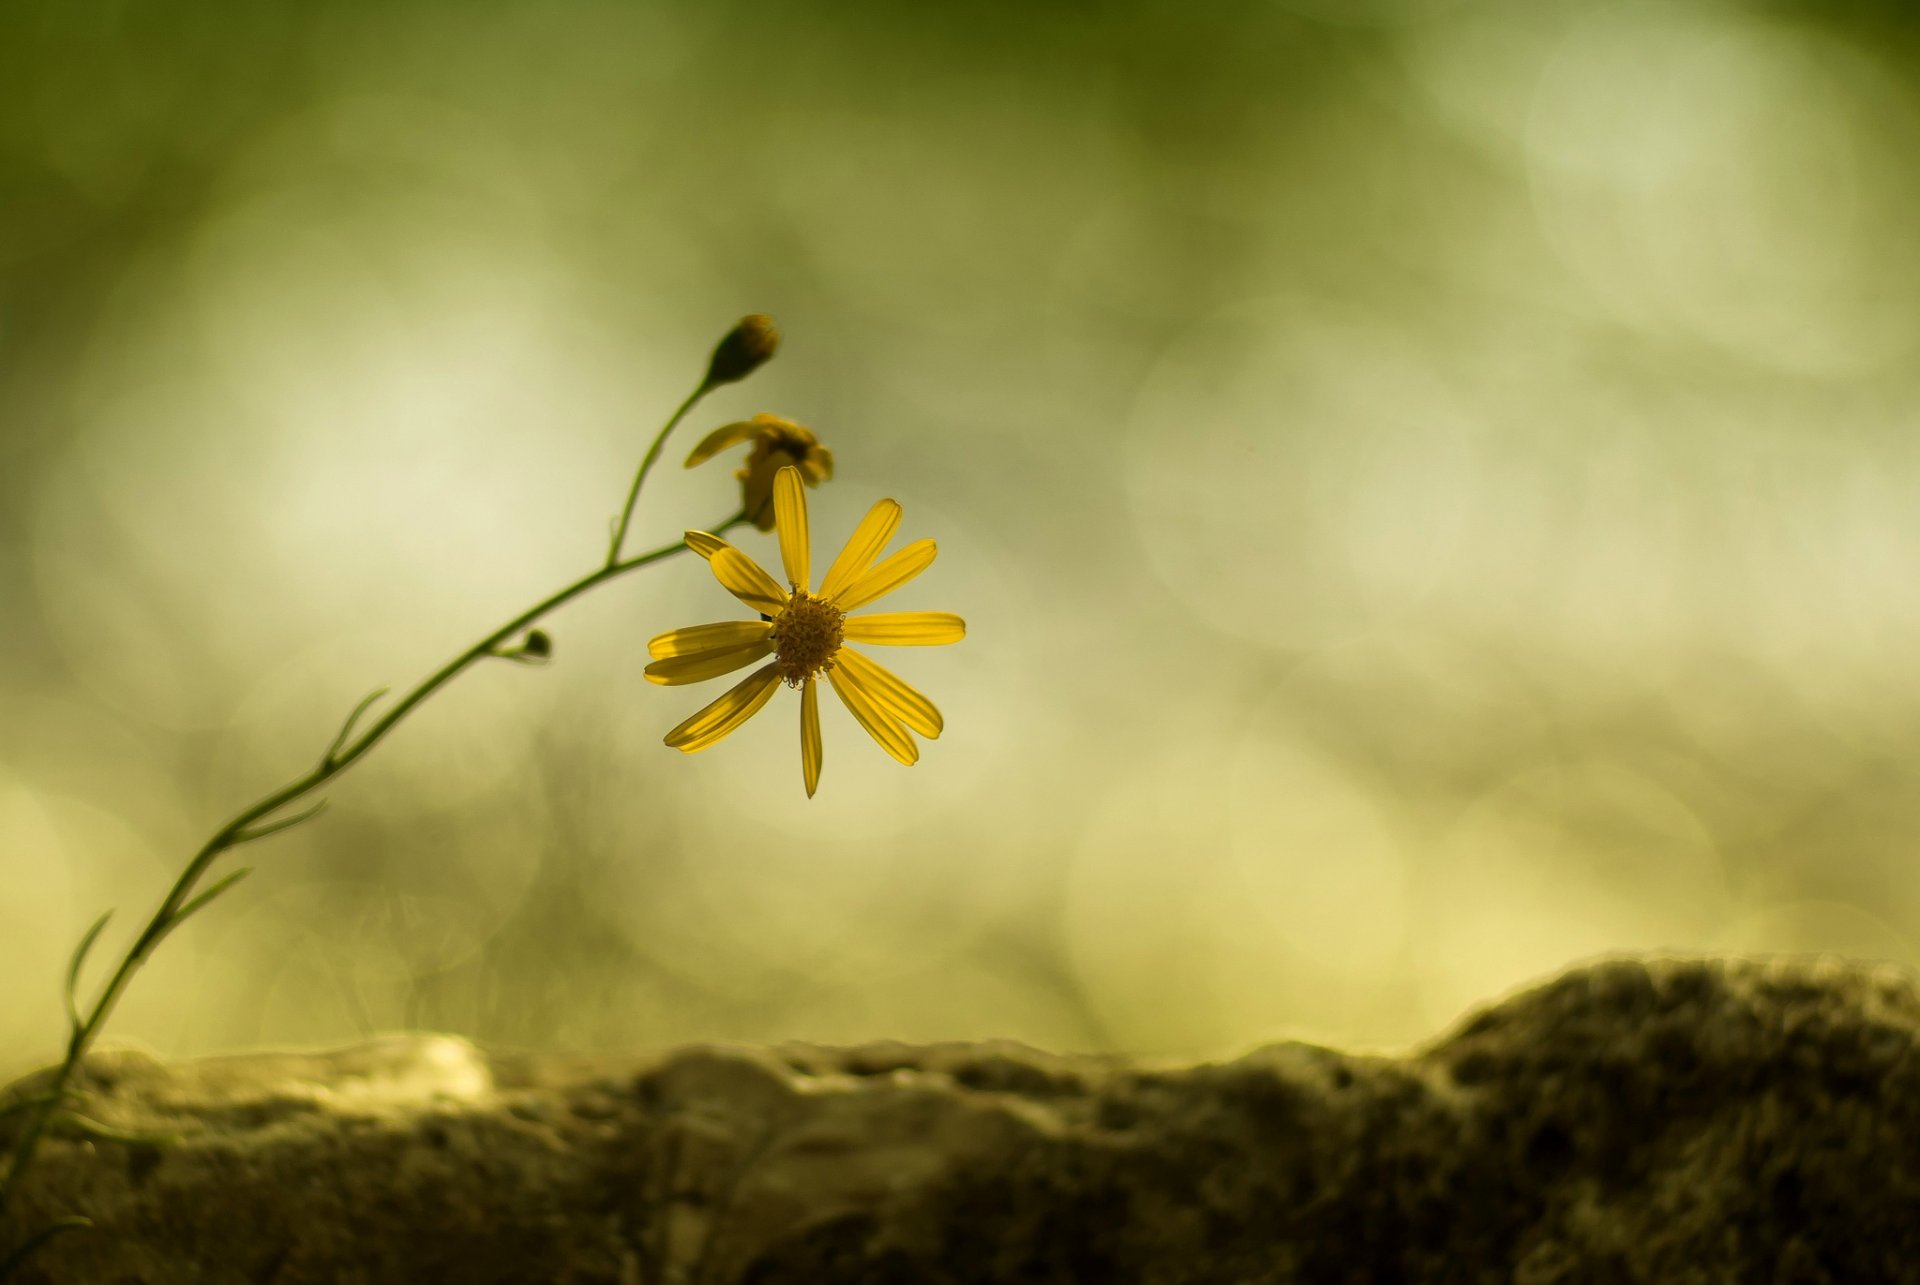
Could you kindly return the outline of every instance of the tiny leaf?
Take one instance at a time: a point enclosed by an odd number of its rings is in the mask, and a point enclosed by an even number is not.
[[[114,912],[110,909],[97,919],[84,935],[73,954],[66,973],[63,994],[71,1028],[76,1033],[82,1028],[76,997],[79,978],[87,956]]]

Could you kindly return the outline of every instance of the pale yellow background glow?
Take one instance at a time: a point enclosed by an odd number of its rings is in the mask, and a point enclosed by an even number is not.
[[[591,1050],[693,1040],[1016,1038],[1051,1047],[1213,1057],[1284,1037],[1395,1048],[1432,1036],[1473,1005],[1596,952],[1833,950],[1920,964],[1920,239],[1920,37],[1896,7],[1387,0],[1213,6],[789,6],[400,0],[385,5],[29,6],[0,21],[0,694],[0,1071],[55,1057],[63,960],[101,909],[120,908],[103,949],[120,950],[200,840],[228,814],[308,767],[364,691],[409,684],[519,608],[593,567],[641,450],[737,315],[771,312],[787,336],[776,362],[705,404],[667,451],[672,465],[714,425],[764,410],[808,423],[836,453],[838,477],[811,498],[818,564],[884,494],[942,557],[885,607],[964,614],[967,642],[884,657],[946,712],[948,733],[902,770],[827,698],[823,786],[805,799],[790,692],[715,750],[683,758],[660,737],[721,688],[654,688],[641,677],[650,635],[739,613],[695,558],[637,575],[556,614],[551,667],[481,666],[331,788],[323,820],[239,855],[256,874],[159,952],[107,1033],[177,1055],[430,1027],[497,1043]],[[655,475],[631,547],[645,549],[730,512],[732,460]]]

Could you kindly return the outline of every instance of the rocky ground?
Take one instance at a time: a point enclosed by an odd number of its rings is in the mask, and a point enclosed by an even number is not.
[[[249,1055],[172,1066],[123,1052],[92,1061],[90,1115],[139,1139],[53,1141],[0,1232],[4,1244],[57,1214],[85,1213],[98,1228],[61,1237],[20,1278],[31,1283],[562,1282],[649,1285],[1037,1282],[1920,1282],[1920,988],[1911,974],[1832,960],[1616,960],[1581,968],[1480,1013],[1428,1049],[1403,1059],[1360,1057],[1298,1044],[1275,1045],[1229,1063],[1170,1068],[997,1045],[699,1048],[590,1060],[486,1052],[448,1036],[410,1035],[323,1055]]]

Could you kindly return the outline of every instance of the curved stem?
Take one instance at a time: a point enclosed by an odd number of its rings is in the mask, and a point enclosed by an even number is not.
[[[82,1059],[131,980],[159,942],[190,912],[189,898],[214,861],[229,849],[279,828],[274,822],[255,830],[255,825],[334,778],[362,757],[415,708],[500,644],[559,606],[615,578],[683,551],[686,545],[677,542],[622,561],[612,561],[554,593],[510,619],[421,681],[384,715],[351,742],[341,735],[313,769],[250,805],[219,828],[194,855],[120,963],[84,1019],[73,1024],[64,1056],[50,1083],[41,1089],[47,1104],[30,1113],[12,1147],[9,1167],[0,1177],[0,1206],[3,1210],[16,1177],[27,1168]],[[747,520],[744,512],[736,512],[713,530],[719,534]],[[657,455],[663,432],[648,460]]]
[[[669,418],[649,447],[635,475],[618,523],[610,543],[606,566],[609,570],[619,564],[620,551],[645,479],[657,460],[669,435],[677,425],[713,386],[704,380],[681,404]]]

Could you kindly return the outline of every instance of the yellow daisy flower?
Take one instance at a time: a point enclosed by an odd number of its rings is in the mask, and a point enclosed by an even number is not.
[[[815,680],[823,673],[847,709],[888,753],[906,766],[917,762],[918,748],[911,732],[937,739],[944,726],[939,710],[918,691],[874,661],[844,644],[933,645],[958,642],[966,632],[961,617],[945,612],[846,614],[905,584],[931,564],[937,551],[934,540],[921,539],[874,563],[901,520],[902,506],[888,498],[873,506],[829,568],[817,594],[811,591],[809,538],[805,493],[800,470],[788,465],[773,478],[772,498],[783,566],[789,586],[786,590],[744,553],[715,535],[688,531],[686,544],[708,560],[718,582],[762,617],[673,630],[651,640],[648,680],[674,686],[719,677],[771,655],[774,659],[665,735],[665,744],[691,754],[718,742],[764,706],[780,682],[801,689],[801,758],[807,795],[815,794],[823,760]]]
[[[773,530],[775,523],[772,496],[774,478],[782,467],[798,467],[804,480],[812,487],[832,478],[833,456],[806,427],[778,416],[762,413],[749,420],[725,425],[708,434],[690,453],[683,467],[691,469],[734,445],[751,440],[753,445],[742,467],[735,473],[742,486],[743,511],[759,530]]]

